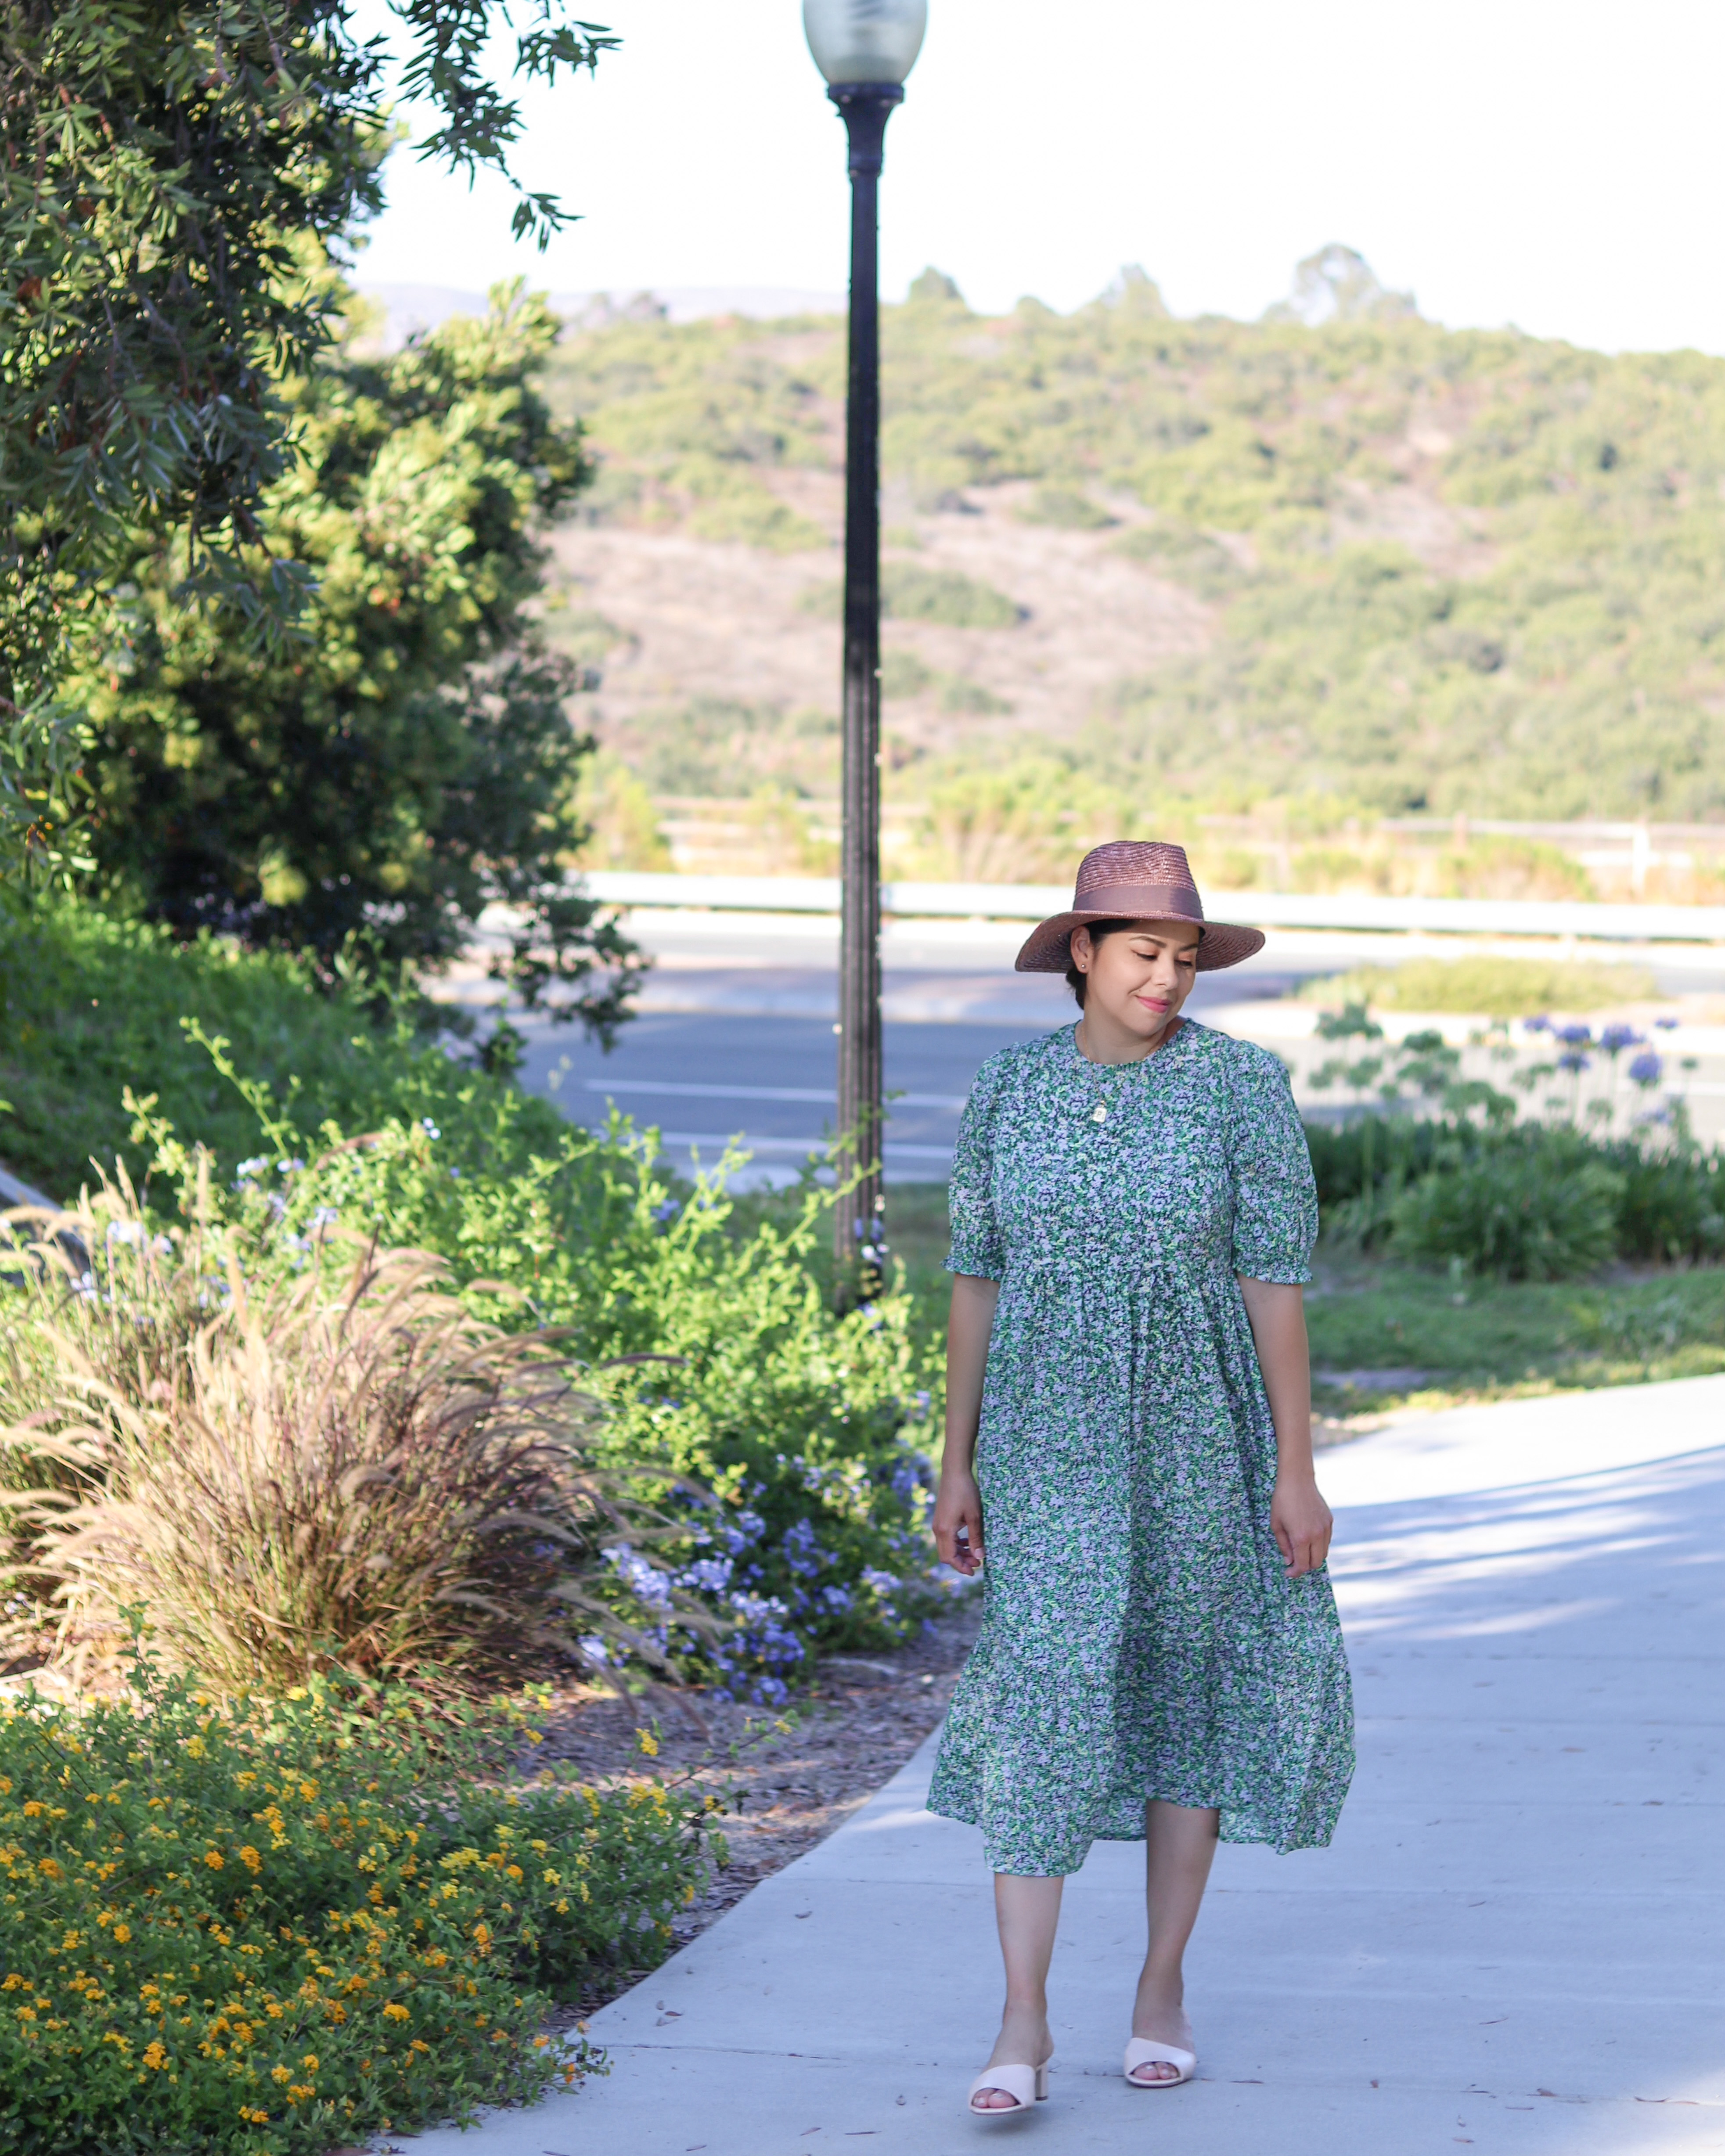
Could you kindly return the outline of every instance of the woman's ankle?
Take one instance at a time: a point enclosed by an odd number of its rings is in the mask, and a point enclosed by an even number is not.
[[[1183,1975],[1181,1970],[1152,1969],[1147,1968],[1141,1972],[1136,1990],[1136,2002],[1139,2007],[1163,2011],[1182,2012],[1184,2006]]]
[[[1003,2025],[1014,2021],[1045,2024],[1049,2016],[1046,1999],[1035,2001],[1015,2000],[1009,1999],[1004,2006],[1002,2016]]]
[[[995,2059],[1012,2059],[1024,2064],[1040,2066],[1052,2055],[1053,2045],[1045,2007],[1008,2004],[1003,2011],[1000,2031],[994,2049]]]

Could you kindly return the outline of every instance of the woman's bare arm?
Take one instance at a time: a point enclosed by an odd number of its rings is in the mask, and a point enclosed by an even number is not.
[[[947,1359],[945,1443],[932,1527],[940,1559],[968,1577],[979,1569],[983,1556],[982,1509],[973,1466],[988,1344],[1000,1286],[998,1281],[956,1273],[952,1281]]]
[[[1240,1284],[1254,1337],[1276,1434],[1278,1460],[1271,1523],[1291,1578],[1296,1578],[1325,1563],[1332,1533],[1332,1517],[1317,1486],[1312,1447],[1309,1353],[1301,1287],[1240,1277]]]

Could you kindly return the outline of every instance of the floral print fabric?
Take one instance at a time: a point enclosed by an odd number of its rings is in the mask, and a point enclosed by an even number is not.
[[[1311,1162],[1283,1065],[1267,1051],[1184,1020],[1161,1050],[1137,1064],[1101,1067],[1081,1056],[1071,1027],[995,1055],[980,1070],[963,1119],[951,1189],[952,1270],[1000,1281],[976,1453],[985,1543],[983,1626],[955,1693],[940,1746],[929,1808],[983,1828],[991,1869],[1040,1876],[1076,1871],[1093,1839],[1142,1840],[1147,1799],[1219,1808],[1221,1837],[1292,1849],[1328,1842],[1353,1772],[1351,1688],[1333,1596],[1324,1571],[1289,1582],[1269,1523],[1276,1460],[1274,1430],[1237,1276],[1303,1284],[1317,1226]]]

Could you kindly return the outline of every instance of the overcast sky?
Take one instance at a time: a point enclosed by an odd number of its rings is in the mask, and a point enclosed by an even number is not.
[[[1065,311],[1097,295],[1123,262],[1142,263],[1177,312],[1254,316],[1286,291],[1295,260],[1332,240],[1358,247],[1388,285],[1414,290],[1423,313],[1453,325],[1503,325],[1607,349],[1725,348],[1725,7],[1709,0],[1455,0],[1445,8],[1384,0],[931,0],[928,41],[889,130],[882,210],[883,290],[893,297],[929,262],[952,275],[973,306],[998,312],[1027,292]],[[847,226],[841,127],[806,51],[796,0],[585,0],[625,41],[591,79],[524,97],[531,126],[519,167],[583,215],[545,255],[511,245],[506,191],[441,177],[399,150],[389,167],[390,203],[359,265],[362,281],[481,288],[516,267],[555,291],[722,285],[844,289]]]

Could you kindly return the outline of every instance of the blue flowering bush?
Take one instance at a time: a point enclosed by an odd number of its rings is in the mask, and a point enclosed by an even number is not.
[[[703,1500],[665,1491],[666,1504],[686,1526],[675,1556],[618,1558],[616,1589],[662,1628],[670,1650],[750,1700],[775,1705],[822,1649],[901,1640],[920,1621],[928,1596],[925,1519],[932,1477],[924,1452],[932,1395],[927,1346],[915,1334],[909,1298],[896,1292],[841,1317],[829,1308],[814,1261],[827,1230],[829,1199],[811,1188],[788,1216],[764,1216],[741,1238],[725,1233],[729,1210],[721,1175],[700,1183],[649,1240],[619,1255],[612,1278],[619,1311],[655,1312],[650,1362],[615,1360],[594,1375],[608,1402],[619,1457],[660,1457],[709,1494]],[[737,1629],[712,1650],[679,1633],[655,1600],[675,1585],[726,1614]],[[634,1321],[607,1345],[626,1354],[640,1337]]]

